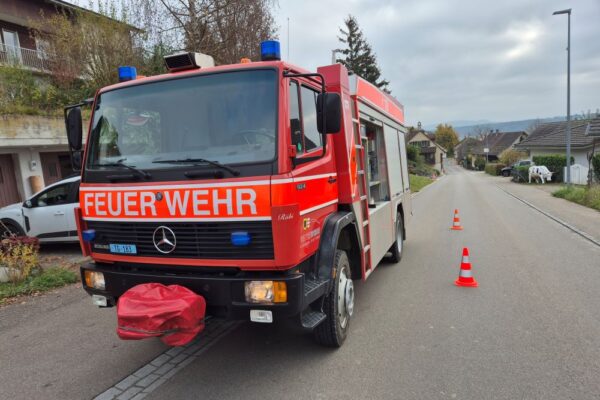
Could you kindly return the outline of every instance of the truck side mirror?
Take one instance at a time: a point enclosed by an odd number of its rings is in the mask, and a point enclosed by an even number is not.
[[[82,122],[81,107],[75,107],[67,112],[66,120],[66,124],[67,134],[69,146],[72,151],[77,151],[81,150],[82,146]]]
[[[71,161],[73,169],[77,171],[81,169],[82,137],[83,134],[82,129],[82,116],[80,107],[74,107],[66,111],[65,120],[67,135],[71,156]]]
[[[317,98],[317,125],[318,131],[322,134],[334,134],[339,132],[341,128],[341,99],[339,93],[320,93]],[[325,116],[326,131],[323,130],[323,113]]]

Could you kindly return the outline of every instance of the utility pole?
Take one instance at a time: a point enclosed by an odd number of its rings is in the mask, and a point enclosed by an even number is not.
[[[567,57],[567,121],[566,144],[566,173],[567,185],[571,185],[571,127],[570,104],[570,25],[571,9],[564,9],[566,10],[557,11],[553,13],[553,15],[568,14],[568,34]]]

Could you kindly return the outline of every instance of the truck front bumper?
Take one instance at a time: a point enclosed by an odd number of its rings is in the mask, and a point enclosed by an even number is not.
[[[305,277],[303,273],[286,274],[266,272],[238,273],[234,275],[211,273],[196,272],[189,268],[184,271],[180,269],[176,271],[168,266],[150,269],[142,268],[122,268],[115,265],[108,265],[89,263],[81,266],[81,276],[84,289],[91,295],[98,295],[106,297],[108,306],[116,305],[118,298],[130,288],[140,284],[149,283],[160,283],[166,285],[181,285],[204,297],[207,304],[207,314],[216,317],[234,320],[249,320],[250,310],[271,310],[274,320],[299,315],[305,307],[304,284]],[[262,280],[285,281],[287,288],[287,302],[283,303],[265,304],[250,303],[245,300],[244,282],[251,280]],[[86,270],[102,272],[105,280],[105,291],[86,286],[84,274]]]

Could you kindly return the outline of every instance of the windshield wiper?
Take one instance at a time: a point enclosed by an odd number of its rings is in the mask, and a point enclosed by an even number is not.
[[[120,167],[128,169],[147,179],[151,179],[151,174],[145,171],[124,163],[125,159],[121,159],[117,161],[110,163],[103,163],[93,164],[93,167]]]
[[[202,158],[187,158],[185,159],[159,160],[152,161],[154,163],[177,164],[188,164],[201,165],[197,163],[205,163],[225,170],[229,172],[235,176],[240,176],[240,171],[218,162]]]

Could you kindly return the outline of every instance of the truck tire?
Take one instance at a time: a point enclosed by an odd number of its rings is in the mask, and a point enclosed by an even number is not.
[[[397,215],[396,228],[396,240],[393,244],[389,251],[391,254],[390,261],[396,263],[400,262],[402,257],[403,251],[403,242],[404,238],[403,236],[404,230],[402,216],[399,212]]]
[[[314,335],[316,342],[322,345],[330,347],[341,347],[346,338],[348,333],[350,320],[354,309],[354,291],[349,262],[346,252],[342,250],[337,250],[334,261],[333,286],[332,290],[327,296],[324,301],[323,310],[327,317],[322,323],[315,328]]]

